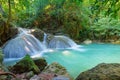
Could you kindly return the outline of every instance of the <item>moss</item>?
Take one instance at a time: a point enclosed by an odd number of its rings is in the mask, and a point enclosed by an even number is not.
[[[39,68],[35,65],[34,61],[31,59],[29,55],[26,55],[23,59],[18,62],[11,68],[12,72],[17,73],[21,73],[25,72],[32,71],[35,73],[39,73],[40,72]]]
[[[36,58],[38,59],[34,59],[35,64],[37,65],[41,72],[47,65],[47,63],[45,59],[43,58]]]

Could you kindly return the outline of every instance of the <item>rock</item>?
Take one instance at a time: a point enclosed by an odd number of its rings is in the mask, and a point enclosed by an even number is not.
[[[40,29],[32,29],[30,30],[32,35],[33,35],[37,38],[42,41],[44,36],[44,31],[43,31]]]
[[[74,80],[120,80],[120,64],[118,63],[113,63],[105,64],[107,63],[102,63],[93,68],[87,71],[80,73],[80,75]]]
[[[20,73],[32,71],[35,73],[39,73],[40,72],[39,68],[35,65],[34,61],[31,59],[29,55],[26,55],[23,59],[18,62],[12,67],[11,67],[10,71],[16,73]]]
[[[46,73],[44,72],[43,74],[43,72],[38,75],[39,76],[41,80],[74,80],[68,76],[63,75],[59,75],[52,73]]]
[[[4,53],[3,55],[2,50],[0,47],[0,71],[2,69],[4,71],[8,71],[8,70],[4,65],[2,62],[3,62]]]
[[[38,75],[39,76],[41,80],[53,80],[54,76],[55,77],[53,73],[43,73],[43,72]]]
[[[53,63],[52,63],[46,67],[43,71],[43,73],[50,74],[52,74],[53,75],[54,73],[54,77],[62,76],[68,78],[70,79],[68,80],[72,80],[72,78],[68,73],[66,69],[61,65],[55,62]],[[52,78],[52,80],[53,80],[53,79]],[[60,80],[61,80],[61,79],[60,78]]]
[[[92,41],[88,39],[83,42],[85,44],[91,44],[92,42]]]
[[[43,72],[52,73],[58,74],[61,75],[66,75],[67,74],[67,70],[62,66],[59,64],[55,62],[51,64],[46,67]]]
[[[34,74],[33,71],[29,71],[31,72],[27,72],[20,74],[16,74],[16,78],[12,78],[11,80],[17,80],[15,79],[20,80],[24,80],[22,79],[29,80],[32,76],[33,78]]]
[[[40,70],[41,72],[47,65],[47,63],[45,59],[43,58],[36,58],[35,57],[34,62],[38,67]]]
[[[5,43],[9,40],[16,36],[18,33],[18,28],[17,27],[13,27],[13,25],[11,25],[11,28],[10,26],[8,32],[2,32],[4,31],[4,26],[0,26],[3,27],[3,28],[0,28],[0,46],[3,46],[4,44]]]
[[[5,75],[0,75],[0,80],[7,80],[7,76]]]
[[[26,78],[29,79],[34,76],[34,72],[33,71],[29,71],[31,72],[26,73]]]
[[[110,43],[115,44],[120,44],[120,40],[116,40],[118,41],[113,41]]]
[[[4,71],[8,71],[6,67],[2,64],[3,60],[3,58],[2,49],[0,47],[0,80],[7,80],[8,79],[7,76],[11,74],[8,73]]]
[[[44,37],[44,33],[46,33],[40,29],[31,29],[31,34],[35,36],[35,37],[41,41],[43,41]],[[47,36],[46,41],[48,44],[49,42],[54,36],[54,35],[47,33],[46,32]]]
[[[41,80],[39,76],[38,75],[34,75],[31,79],[30,77],[30,80]]]
[[[58,76],[56,77],[55,77],[51,80],[70,80],[70,78],[63,76]]]

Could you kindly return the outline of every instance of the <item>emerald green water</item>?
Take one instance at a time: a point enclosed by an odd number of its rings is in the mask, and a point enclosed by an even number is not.
[[[57,62],[61,64],[61,65],[65,67],[72,77],[76,78],[79,74],[80,73],[89,69],[90,69],[100,63],[120,63],[120,45],[106,44],[91,44],[87,45],[81,45],[78,50],[72,49],[56,50],[52,50],[49,52],[44,53],[44,56],[48,63]]]

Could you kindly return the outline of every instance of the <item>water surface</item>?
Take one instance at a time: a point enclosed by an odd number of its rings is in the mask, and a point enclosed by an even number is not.
[[[89,69],[90,69],[100,63],[120,63],[120,45],[106,44],[97,44],[93,43],[95,44],[83,45],[82,45],[78,48],[80,49],[71,49],[55,50],[51,50],[51,52],[48,52],[44,54],[44,56],[48,63],[57,62],[64,66],[68,71],[74,78],[78,76],[79,74],[80,73]]]
[[[95,44],[84,45],[84,44],[79,46],[79,48],[71,49],[50,49],[49,51],[45,52],[44,52],[42,56],[45,57],[45,58],[49,64],[53,62],[57,62],[61,64],[61,65],[65,67],[72,77],[73,76],[75,78],[82,72],[92,68],[93,67],[100,63],[120,63],[120,45],[106,44],[97,44],[93,43]],[[18,59],[12,59],[14,60],[10,59],[4,59],[4,63],[8,65],[15,61],[16,60]]]

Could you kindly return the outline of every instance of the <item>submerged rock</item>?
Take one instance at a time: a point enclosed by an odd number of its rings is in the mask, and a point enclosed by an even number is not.
[[[103,63],[101,64],[100,64],[93,68],[87,71],[81,73],[76,79],[77,80],[120,80],[120,64],[118,63],[113,63],[105,64],[107,63]]]
[[[39,68],[35,65],[34,61],[31,59],[29,55],[26,55],[23,59],[18,62],[12,67],[11,66],[11,70],[10,68],[11,72],[18,73],[20,73],[32,71],[35,73],[39,73],[40,72]]]

